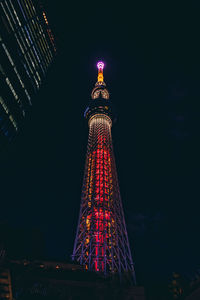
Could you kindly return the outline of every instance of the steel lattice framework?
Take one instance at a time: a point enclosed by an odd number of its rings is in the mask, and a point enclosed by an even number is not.
[[[133,263],[130,250],[123,210],[120,194],[116,168],[113,150],[111,133],[112,119],[111,108],[108,102],[109,94],[103,81],[99,81],[99,76],[98,74],[98,81],[92,92],[92,101],[86,112],[86,119],[88,117],[89,133],[85,169],[83,183],[81,203],[78,226],[77,231],[72,258],[85,266],[85,268],[94,271],[101,272],[107,275],[115,272],[121,274],[124,272],[132,273],[135,282],[135,276]],[[99,74],[104,70],[99,68]]]

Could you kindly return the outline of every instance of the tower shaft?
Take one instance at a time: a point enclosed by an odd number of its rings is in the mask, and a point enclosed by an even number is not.
[[[109,110],[107,106],[103,107],[103,99],[100,106],[98,100],[92,100],[98,103],[95,107],[94,102],[88,110],[88,118],[89,132],[85,168],[82,191],[80,212],[79,216],[79,220],[72,258],[90,270],[103,273],[107,275],[111,273],[117,273],[130,272],[134,276],[134,269],[129,245],[122,204],[120,194],[112,143],[111,129],[112,123],[111,117],[107,111]]]

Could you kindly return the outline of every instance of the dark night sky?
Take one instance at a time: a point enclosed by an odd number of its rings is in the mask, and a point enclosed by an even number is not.
[[[128,3],[112,4],[87,3],[66,5],[66,1],[46,1],[49,22],[57,39],[58,53],[54,64],[37,98],[24,130],[12,147],[3,154],[1,161],[1,195],[3,202],[1,213],[1,219],[17,227],[28,228],[37,228],[44,234],[46,245],[46,257],[58,259],[68,259],[72,251],[78,217],[88,129],[83,114],[97,77],[96,62],[101,58],[105,63],[104,77],[118,113],[118,121],[113,127],[113,140],[122,198],[133,257],[136,268],[136,275],[142,284],[150,280],[167,279],[174,270],[188,275],[200,268],[199,217],[200,141],[200,112],[199,107],[200,60],[198,7],[191,3],[189,7],[182,4],[170,5],[156,4],[139,1],[130,7]]]

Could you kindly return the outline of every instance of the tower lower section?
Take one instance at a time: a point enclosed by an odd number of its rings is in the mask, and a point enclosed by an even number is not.
[[[98,113],[92,115],[89,119],[89,135],[83,184],[79,219],[77,231],[72,258],[90,270],[103,273],[107,276],[112,273],[117,273],[121,274],[127,272],[132,273],[134,280],[135,278],[134,268],[129,245],[123,210],[120,194],[114,157],[112,143],[111,130],[112,122],[110,117],[105,114]]]

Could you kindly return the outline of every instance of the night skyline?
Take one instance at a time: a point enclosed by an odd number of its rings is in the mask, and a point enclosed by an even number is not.
[[[74,14],[74,18],[66,18],[66,8],[64,2],[55,7],[53,3],[48,3],[49,22],[57,40],[58,52],[55,64],[51,69],[30,114],[23,132],[9,150],[3,152],[1,159],[1,190],[3,202],[0,220],[6,220],[15,226],[39,228],[45,235],[47,257],[62,259],[69,259],[72,252],[78,216],[86,150],[88,130],[83,114],[89,100],[92,87],[96,79],[96,62],[100,59],[104,60],[106,82],[118,115],[118,122],[112,127],[113,138],[120,188],[130,242],[136,270],[136,276],[142,284],[148,280],[167,279],[174,270],[189,274],[198,269],[200,264],[199,257],[200,246],[198,242],[199,223],[198,210],[200,165],[199,160],[200,117],[199,104],[199,71],[198,20],[195,7],[177,6],[162,8],[148,4],[144,10],[141,4],[135,4],[135,10],[117,6],[113,12],[111,5],[107,7],[104,20],[98,28],[97,13],[97,3],[90,7],[82,7],[75,15],[75,7],[71,4],[69,10]]]

